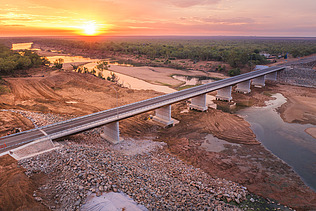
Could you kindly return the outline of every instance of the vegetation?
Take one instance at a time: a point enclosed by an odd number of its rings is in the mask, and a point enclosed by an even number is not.
[[[19,70],[24,70],[32,67],[36,67],[40,65],[46,65],[48,61],[47,58],[41,58],[40,56],[33,52],[29,50],[25,50],[17,52],[11,50],[7,47],[3,45],[0,44],[0,75],[12,74]]]
[[[136,55],[137,58],[144,57],[156,61],[161,62],[161,64],[179,66],[174,68],[182,68],[178,64],[172,62],[172,60],[179,59],[189,59],[193,61],[222,61],[229,64],[232,68],[241,68],[247,65],[265,64],[269,62],[263,54],[266,53],[274,56],[276,58],[287,57],[287,52],[294,57],[304,56],[316,53],[316,39],[274,38],[226,38],[191,38],[165,39],[167,38],[156,39],[130,40],[124,41],[118,40],[98,42],[87,42],[72,40],[46,40],[38,41],[53,46],[57,45],[72,48],[76,48],[88,50],[98,50],[101,52],[113,52],[113,54],[127,54]]]
[[[52,66],[58,69],[62,69],[64,61],[62,58],[58,58],[60,59],[56,59],[54,62],[54,66]]]
[[[107,80],[115,83],[118,83],[119,79],[117,75],[115,75],[112,71],[110,75],[110,76],[107,77]]]
[[[240,75],[241,72],[239,68],[235,68],[237,69],[232,69],[228,71],[228,74],[229,76],[233,76]]]
[[[108,66],[108,62],[101,60],[97,62],[97,66],[96,67],[99,71],[108,70],[109,64]]]

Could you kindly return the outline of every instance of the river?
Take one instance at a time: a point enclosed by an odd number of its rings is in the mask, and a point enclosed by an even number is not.
[[[251,124],[251,128],[255,133],[257,138],[265,147],[292,167],[303,180],[306,184],[316,191],[316,140],[305,132],[304,129],[316,126],[309,124],[301,125],[303,124],[288,123],[284,122],[276,110],[276,109],[286,102],[286,98],[280,94],[273,95],[276,99],[267,102],[267,106],[263,107],[254,107],[242,109],[236,113],[241,116]],[[155,85],[136,78],[118,73],[114,73],[119,77],[119,82],[125,87],[133,89],[148,89],[166,93],[171,93],[177,91],[169,87],[160,85]],[[63,58],[66,63],[81,62],[88,63],[84,65],[90,70],[94,68],[98,60],[75,56],[61,56],[47,57],[52,62],[58,58]],[[191,80],[178,76],[178,80],[186,82],[186,85],[194,85],[201,82],[194,78]],[[207,95],[207,103],[213,107],[214,103],[211,101],[215,98],[213,96]],[[101,73],[105,78],[111,74],[112,70],[105,70]],[[25,46],[30,46],[28,42]],[[17,48],[23,46],[21,45],[15,47]],[[121,65],[119,64],[110,64],[113,65]]]
[[[280,94],[273,95],[276,99],[267,102],[267,106],[263,107],[254,107],[243,109],[236,113],[241,116],[251,124],[251,128],[256,135],[257,139],[269,150],[284,161],[289,165],[292,166],[295,171],[309,187],[316,191],[316,139],[306,133],[304,130],[311,127],[315,127],[314,125],[306,124],[287,123],[283,121],[276,109],[286,102],[286,98]]]

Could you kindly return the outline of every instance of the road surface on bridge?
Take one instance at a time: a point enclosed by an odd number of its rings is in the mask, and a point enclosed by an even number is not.
[[[272,67],[243,74],[191,88],[153,98],[122,106],[84,116],[53,124],[18,133],[7,136],[0,137],[0,151],[6,150],[17,146],[37,140],[55,139],[82,132],[91,129],[113,122],[121,120],[142,113],[149,111],[168,105],[217,90],[226,87],[230,86],[255,78],[284,69],[285,67],[279,66],[281,67]]]

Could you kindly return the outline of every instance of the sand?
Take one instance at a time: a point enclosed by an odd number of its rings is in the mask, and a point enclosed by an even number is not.
[[[172,87],[177,87],[184,83],[171,77],[173,75],[196,76],[206,76],[210,77],[227,78],[227,77],[220,73],[206,73],[201,71],[185,70],[187,71],[174,69],[173,68],[155,67],[150,67],[146,66],[140,67],[128,67],[113,65],[109,68],[109,70],[134,77],[154,84],[167,85],[171,86]]]
[[[314,128],[308,128],[304,131],[316,139],[316,127],[312,127]]]
[[[281,106],[278,110],[280,113],[283,120],[287,122],[292,123],[311,124],[316,125],[316,88],[300,87],[296,86],[284,85],[279,84],[274,92],[279,92],[287,98],[287,102]]]

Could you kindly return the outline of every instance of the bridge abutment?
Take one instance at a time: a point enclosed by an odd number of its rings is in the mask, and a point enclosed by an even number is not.
[[[164,106],[155,110],[155,116],[153,116],[153,120],[158,122],[166,126],[173,125],[175,124],[175,120],[172,118],[171,117],[171,105],[166,105],[168,106]]]
[[[276,81],[277,77],[277,72],[273,72],[266,75],[266,80],[269,80]]]
[[[204,95],[200,95],[195,97],[191,99],[191,104],[189,106],[190,109],[194,109],[202,111],[206,111],[208,108],[206,104],[206,94],[202,94]]]
[[[230,101],[232,98],[231,94],[232,86],[227,86],[229,87],[225,87],[221,89],[217,90],[216,100],[217,98],[217,100],[221,100]]]
[[[266,86],[265,85],[265,75],[252,79],[252,85],[262,87]]]
[[[105,125],[104,127],[103,125],[103,133],[101,133],[101,137],[106,140],[113,144],[116,144],[122,141],[122,139],[120,139],[119,124],[119,122],[117,121]]]
[[[236,90],[237,92],[241,92],[247,94],[245,93],[250,93],[251,91],[250,87],[251,83],[250,82],[252,81],[248,80],[237,84]]]

